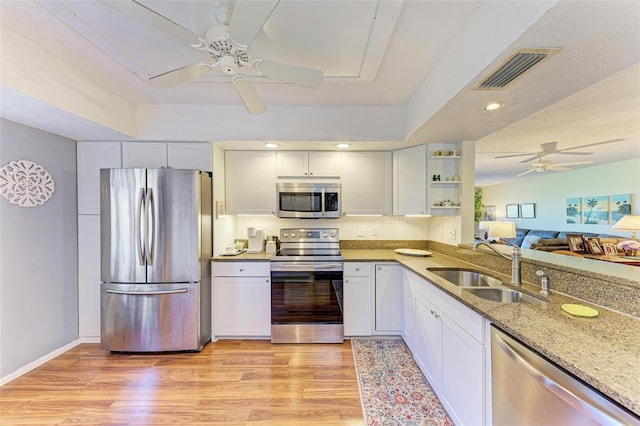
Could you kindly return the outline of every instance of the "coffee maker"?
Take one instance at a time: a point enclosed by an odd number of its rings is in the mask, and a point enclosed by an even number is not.
[[[264,249],[264,232],[262,228],[247,227],[248,241],[248,248],[247,253],[261,253]]]

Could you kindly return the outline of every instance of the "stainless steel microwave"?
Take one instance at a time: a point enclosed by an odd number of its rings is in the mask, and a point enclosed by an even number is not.
[[[283,218],[340,218],[340,183],[287,183],[277,183],[276,191],[277,193],[277,216]]]

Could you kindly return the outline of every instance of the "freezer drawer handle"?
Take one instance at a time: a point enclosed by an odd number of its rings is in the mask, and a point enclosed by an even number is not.
[[[577,390],[569,390],[540,371],[530,363],[521,355],[517,349],[512,346],[498,335],[493,335],[498,346],[515,362],[519,365],[536,381],[568,404],[604,424],[609,424],[614,420],[611,416],[598,407],[596,402],[592,400],[589,396],[582,393]]]
[[[161,295],[170,294],[187,293],[189,289],[185,288],[180,289],[161,291],[126,291],[110,290],[106,290],[107,293],[125,295]]]

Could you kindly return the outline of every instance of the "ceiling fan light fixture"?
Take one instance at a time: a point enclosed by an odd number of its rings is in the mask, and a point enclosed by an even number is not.
[[[483,107],[484,110],[489,111],[493,111],[501,108],[504,105],[501,103],[496,102],[492,102],[487,104]]]

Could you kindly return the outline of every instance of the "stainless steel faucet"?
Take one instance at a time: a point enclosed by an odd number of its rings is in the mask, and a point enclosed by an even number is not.
[[[517,285],[521,285],[521,261],[522,257],[520,248],[514,245],[513,248],[512,255],[510,256],[506,255],[487,242],[485,241],[480,241],[475,243],[473,249],[477,251],[478,250],[478,246],[483,245],[487,247],[503,258],[508,260],[512,262],[512,275],[511,284]]]
[[[541,284],[542,290],[539,292],[544,295],[546,295],[545,296],[549,294],[548,288],[549,281],[548,277],[543,270],[539,270],[535,272],[536,276],[541,277]]]

